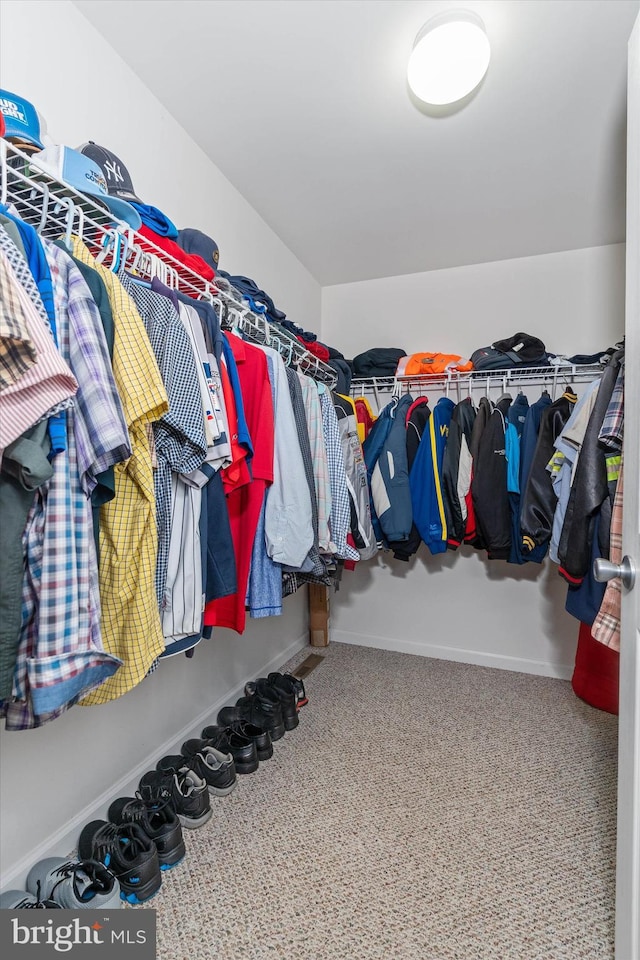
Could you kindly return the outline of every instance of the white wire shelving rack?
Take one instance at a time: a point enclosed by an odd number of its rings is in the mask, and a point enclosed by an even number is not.
[[[417,397],[430,391],[459,401],[468,396],[475,397],[486,396],[539,386],[547,389],[553,399],[570,386],[593,382],[602,372],[606,364],[600,363],[585,365],[571,364],[524,368],[509,368],[486,371],[448,372],[440,374],[426,374],[411,376],[359,378],[352,378],[350,396],[373,395],[379,408],[381,399],[409,393]]]
[[[212,282],[206,280],[125,223],[115,220],[113,214],[97,200],[87,197],[41,170],[37,167],[37,154],[27,155],[5,140],[0,138],[0,201],[36,229],[41,236],[51,240],[64,239],[69,243],[71,236],[78,236],[103,265],[115,271],[124,268],[145,279],[157,278],[168,287],[196,299],[207,300],[216,308],[223,324],[240,330],[248,339],[274,348],[281,354],[285,362],[332,388],[338,380],[335,371],[305,348],[296,338],[283,328],[268,321],[265,316],[250,309],[239,291],[223,278],[217,278]]]

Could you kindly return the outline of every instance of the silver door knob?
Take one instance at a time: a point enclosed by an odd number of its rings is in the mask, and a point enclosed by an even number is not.
[[[594,561],[593,571],[594,577],[598,582],[606,582],[619,576],[624,587],[631,589],[634,585],[636,577],[636,566],[633,560],[629,556],[625,556],[620,565],[618,565],[606,559],[599,558]]]

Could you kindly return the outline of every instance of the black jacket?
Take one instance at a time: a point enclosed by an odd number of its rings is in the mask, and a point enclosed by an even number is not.
[[[580,582],[587,572],[590,563],[595,515],[602,509],[600,536],[603,543],[608,544],[611,514],[610,492],[607,476],[606,456],[610,452],[600,444],[598,437],[613,391],[619,371],[622,352],[617,352],[610,360],[603,374],[597,396],[585,434],[572,484],[559,545],[560,573],[571,583]]]
[[[509,559],[511,540],[511,519],[507,488],[507,464],[505,452],[505,418],[511,402],[511,398],[508,394],[499,399],[480,438],[477,456],[474,462],[474,475],[471,488],[477,526],[490,559]]]
[[[569,388],[562,396],[543,411],[535,450],[528,478],[522,478],[524,487],[520,510],[520,522],[524,555],[533,550],[535,546],[546,543],[551,539],[554,515],[558,500],[552,485],[551,475],[546,468],[555,451],[555,441],[568,421],[578,398]]]
[[[428,423],[431,413],[426,396],[416,400],[411,409],[406,424],[406,440],[408,468],[410,472],[423,433]],[[390,544],[394,551],[394,558],[403,561],[408,561],[417,551],[421,542],[421,537],[414,523],[413,523],[407,540]]]
[[[448,547],[455,549],[464,541],[466,524],[458,494],[458,481],[460,454],[463,438],[470,450],[473,427],[477,412],[470,398],[467,398],[456,405],[453,411],[449,429],[447,444],[444,455],[442,473],[442,488],[448,535]]]

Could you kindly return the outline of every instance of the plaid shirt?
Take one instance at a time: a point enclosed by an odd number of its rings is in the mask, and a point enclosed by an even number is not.
[[[331,504],[330,527],[332,541],[337,557],[345,559],[359,560],[359,551],[347,544],[347,536],[350,532],[351,516],[350,500],[346,477],[346,472],[340,430],[334,405],[330,394],[326,390],[320,394],[323,434],[326,448],[331,492]]]
[[[617,576],[608,582],[600,609],[592,626],[591,635],[598,641],[616,650],[620,649],[621,582]],[[623,490],[623,467],[621,463],[612,511],[610,531],[610,561],[616,564],[620,564],[622,559],[622,536]]]
[[[162,377],[169,401],[169,410],[153,425],[158,465],[154,475],[158,537],[158,553],[156,571],[156,590],[159,605],[163,609],[171,533],[172,472],[187,475],[201,466],[207,457],[207,442],[195,359],[189,338],[177,311],[169,299],[150,290],[123,274],[120,278],[125,289],[136,305],[145,326]]]
[[[105,284],[114,321],[113,374],[120,394],[128,428],[132,454],[128,461],[115,470],[115,498],[102,506],[100,514],[100,556],[99,579],[103,642],[106,650],[123,661],[122,668],[81,701],[82,706],[104,703],[125,694],[146,676],[149,668],[165,647],[158,608],[155,585],[157,554],[154,481],[150,445],[151,424],[168,411],[168,402],[158,367],[139,313],[118,279],[112,272],[96,262],[82,241],[74,240],[74,256],[96,270]]]
[[[601,443],[618,451],[622,449],[624,421],[624,360],[622,360],[614,388],[598,437]]]
[[[5,258],[0,258],[0,388],[13,384],[36,362],[36,348],[30,336],[28,321],[24,308],[18,296],[15,283],[10,274],[10,269]]]
[[[40,293],[26,261],[24,257],[9,235],[5,232],[4,228],[0,228],[0,248],[4,253],[15,274],[16,279],[30,300],[52,339],[55,346],[48,315],[44,306]],[[44,415],[40,417],[38,421],[61,412],[71,407],[74,402],[73,396],[70,395],[64,399],[59,401]]]
[[[30,367],[14,382],[3,388],[0,397],[2,412],[0,419],[0,448],[5,448],[46,416],[50,410],[74,395],[78,384],[54,343],[47,325],[21,285],[4,251],[0,249],[0,265],[12,289],[12,296],[23,312],[37,355],[37,363]]]
[[[331,513],[331,503],[332,499],[326,448],[323,433],[322,414],[317,385],[312,379],[298,372],[301,385],[311,448],[318,515],[318,539],[319,549],[324,552],[330,552],[330,541],[329,520]]]
[[[104,652],[101,641],[99,589],[90,497],[96,474],[128,458],[131,452],[123,412],[112,375],[107,346],[97,308],[80,273],[66,253],[45,240],[45,250],[52,277],[59,349],[79,384],[74,409],[66,413],[68,445],[52,462],[54,473],[50,481],[38,490],[25,530],[26,571],[23,583],[23,623],[14,677],[14,700],[3,704],[7,729],[22,729],[40,725],[66,709],[116,671],[122,661]]]

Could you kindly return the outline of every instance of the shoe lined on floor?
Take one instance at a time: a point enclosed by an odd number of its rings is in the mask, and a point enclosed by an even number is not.
[[[285,731],[290,731],[296,728],[299,723],[298,712],[296,708],[296,695],[290,690],[290,684],[272,683],[266,678],[259,678],[255,682],[246,684],[245,689],[251,699],[256,698],[263,704],[274,701],[280,705]]]
[[[258,766],[258,761],[268,760],[273,754],[270,734],[251,724],[232,719],[232,723],[206,726],[202,732],[202,737],[211,741],[216,748],[224,751],[232,752],[238,773],[252,773]],[[219,718],[224,715],[224,707],[218,715]],[[242,753],[240,749],[240,743],[244,745]],[[237,717],[236,712],[231,717]],[[228,709],[235,711],[233,707]]]
[[[235,707],[225,707],[218,713],[218,723],[222,726],[235,726],[240,723],[249,723],[263,731],[269,732],[272,742],[279,740],[285,734],[285,725],[280,701],[275,692],[269,690],[261,689],[261,693],[242,697],[237,700]]]
[[[61,905],[51,900],[41,900],[36,896],[23,890],[9,890],[0,895],[0,909],[31,909],[35,908],[40,909],[61,909]]]
[[[195,737],[183,743],[181,750],[183,758],[187,760],[194,771],[207,782],[210,793],[216,796],[226,796],[235,789],[237,782],[235,764],[231,754],[217,749],[209,741]]]
[[[298,710],[309,703],[306,693],[303,681],[291,674],[284,674],[276,672],[268,673],[267,680],[274,685],[279,685],[287,692],[295,696],[296,706]]]
[[[206,744],[206,741],[195,739],[182,746],[184,751],[188,743],[192,752],[188,756],[186,752],[181,754],[165,756],[158,761],[156,766],[157,770],[163,773],[170,773],[177,772],[182,768],[187,767],[199,778],[206,782],[209,793],[219,796],[225,796],[235,788],[237,781],[235,767],[232,757],[210,747],[202,755],[194,746]]]
[[[160,889],[162,878],[156,845],[137,822],[117,825],[101,820],[96,820],[89,823],[84,827],[79,837],[78,852],[80,859],[97,859],[117,877],[121,888],[121,899],[133,904],[143,903],[149,899]]]
[[[45,859],[34,865],[29,872],[26,883],[28,891],[39,898],[53,901],[62,908],[69,909],[90,908],[113,909],[122,907],[120,886],[118,880],[104,864],[94,859],[78,860],[55,857]]]
[[[212,811],[208,786],[205,780],[197,775],[189,766],[183,757],[179,757],[180,763],[177,769],[172,769],[162,773],[159,769],[150,771],[144,774],[140,781],[139,786],[140,791],[147,787],[157,790],[163,788],[169,791],[181,826],[188,829],[196,829],[208,822],[212,815]]]
[[[170,869],[182,860],[186,852],[181,825],[171,798],[171,794],[164,784],[152,784],[146,783],[135,798],[125,797],[114,800],[108,809],[108,820],[114,824],[137,823],[157,847],[160,869],[164,871]]]

